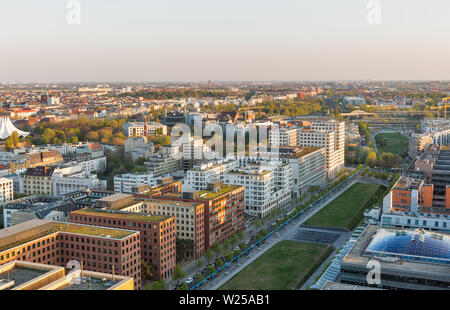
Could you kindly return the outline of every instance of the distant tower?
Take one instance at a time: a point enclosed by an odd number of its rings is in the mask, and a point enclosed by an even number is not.
[[[146,138],[148,134],[147,119],[147,115],[144,115],[145,119],[144,117],[144,135]]]

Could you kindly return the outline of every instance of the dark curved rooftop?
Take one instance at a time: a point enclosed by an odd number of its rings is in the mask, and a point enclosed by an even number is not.
[[[421,230],[410,230],[396,231],[381,229],[375,234],[365,251],[364,255],[368,256],[389,257],[394,257],[402,260],[426,262],[433,263],[450,265],[450,235],[446,234],[437,233]]]

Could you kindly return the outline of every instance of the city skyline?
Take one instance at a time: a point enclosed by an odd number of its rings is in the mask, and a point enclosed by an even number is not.
[[[119,1],[80,1],[80,24],[68,24],[69,1],[48,1],[44,3],[5,0],[0,5],[0,25],[3,29],[1,37],[3,47],[0,53],[0,82],[58,82],[127,81],[131,82],[154,81],[168,82],[177,81],[286,81],[419,80],[450,80],[449,42],[450,23],[446,17],[450,4],[443,1],[435,0],[431,6],[419,1],[398,2],[350,0],[338,3],[331,1],[306,2],[290,1],[275,3],[268,1],[248,1],[244,3],[233,1],[222,4],[199,0],[187,2],[137,1],[132,4]],[[370,24],[368,16],[374,7],[368,6],[372,2],[380,4],[379,24]]]

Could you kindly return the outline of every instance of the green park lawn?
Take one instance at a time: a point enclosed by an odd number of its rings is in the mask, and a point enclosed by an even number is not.
[[[408,138],[403,135],[399,133],[381,133],[376,136],[375,140],[377,144],[377,147],[378,151],[383,152],[389,152],[397,155],[402,153],[406,151],[408,147],[409,143]],[[382,140],[385,142],[380,144],[377,140],[377,138]]]
[[[356,183],[333,201],[305,222],[305,225],[310,226],[335,227],[342,227],[351,230],[358,224],[363,216],[364,210],[367,206],[368,201],[375,195],[381,195],[385,188],[383,186],[375,184],[370,184]]]
[[[320,244],[315,244],[299,242],[285,240],[278,243],[221,287],[220,290],[292,290],[297,288],[305,282],[311,275],[330,254],[333,250],[332,246]]]

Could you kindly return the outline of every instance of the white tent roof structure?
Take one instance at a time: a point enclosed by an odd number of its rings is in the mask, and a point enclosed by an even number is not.
[[[4,140],[11,136],[14,131],[18,131],[17,132],[20,137],[25,137],[29,135],[29,132],[25,132],[20,130],[15,127],[11,121],[10,117],[10,113],[0,113],[0,139]]]

